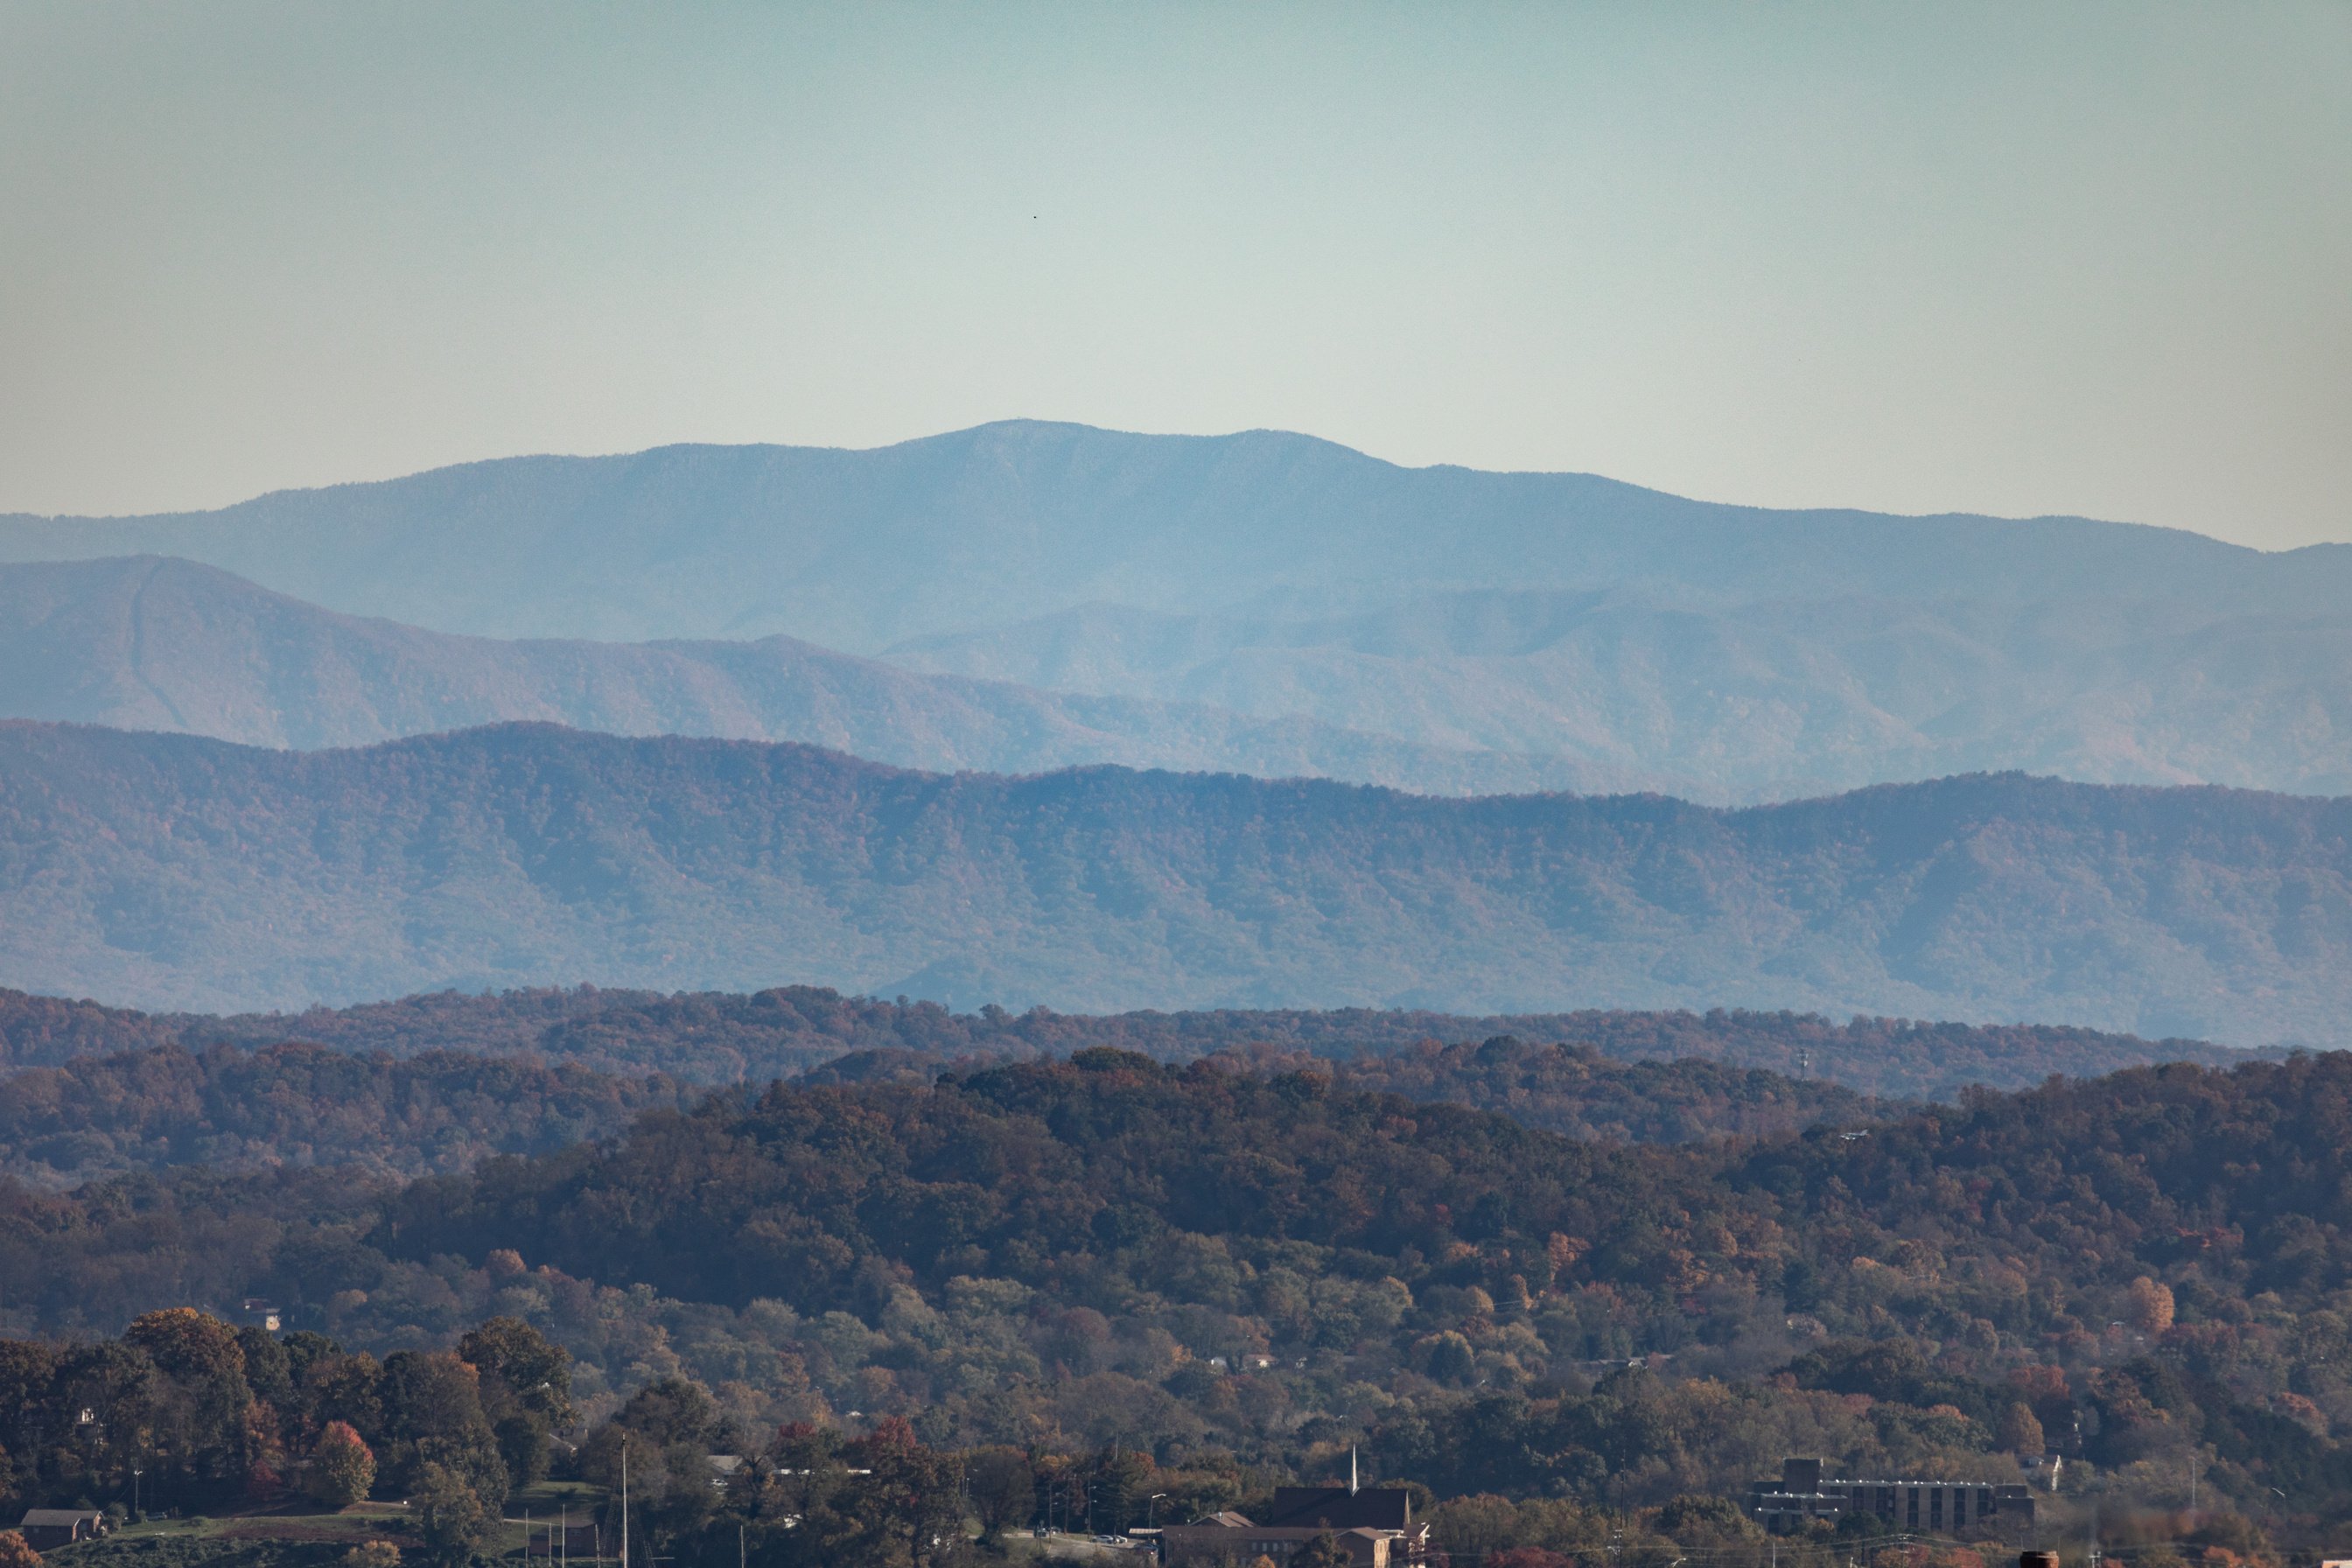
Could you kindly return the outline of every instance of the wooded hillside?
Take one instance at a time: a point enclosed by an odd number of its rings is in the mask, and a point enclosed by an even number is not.
[[[908,773],[801,747],[499,728],[341,752],[280,754],[181,737],[0,724],[0,979],[31,989],[194,1008],[300,1005],[431,989],[599,980],[667,989],[748,987],[787,977],[875,994],[1089,1010],[1245,1005],[1395,1005],[1470,1012],[1727,1005],[1880,1016],[2042,1020],[2249,1043],[2335,1040],[2352,1010],[2352,804],[2206,789],[2115,789],[2010,777],[1963,778],[1730,813],[1646,797],[1437,800],[1335,784],[1090,770],[1026,779]]]

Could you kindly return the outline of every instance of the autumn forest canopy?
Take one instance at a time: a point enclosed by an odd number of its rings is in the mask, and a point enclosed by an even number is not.
[[[0,1481],[19,1504],[113,1500],[125,1459],[75,1443],[69,1415],[102,1388],[160,1455],[157,1484],[195,1510],[316,1487],[329,1433],[348,1430],[389,1489],[434,1489],[454,1519],[551,1476],[606,1479],[622,1438],[658,1453],[646,1516],[680,1554],[735,1550],[732,1521],[827,1518],[843,1562],[929,1526],[886,1505],[870,1476],[995,1478],[994,1528],[1024,1525],[1066,1480],[1126,1526],[1156,1492],[1178,1508],[1247,1507],[1281,1479],[1327,1479],[1352,1447],[1373,1479],[1413,1486],[1458,1550],[1586,1551],[1611,1538],[1747,1552],[1755,1528],[1717,1504],[1792,1454],[1815,1453],[1854,1473],[2017,1480],[2062,1458],[2055,1508],[2095,1505],[2149,1552],[2259,1554],[2352,1519],[2352,1058],[2329,1053],[2221,1066],[2159,1065],[1921,1105],[1703,1058],[1633,1060],[1506,1037],[1318,1058],[1310,1035],[1155,1057],[1108,1043],[985,1056],[953,1016],[803,994],[795,1016],[937,1029],[932,1042],[835,1051],[792,1079],[701,1087],[525,1055],[237,1044],[134,1014],[129,1048],[19,1071],[0,1122]],[[691,1484],[717,1452],[802,1476],[792,1499]],[[475,1009],[485,1028],[595,1016],[594,999],[562,993]],[[25,1000],[16,1036],[112,1040],[105,1016]],[[282,1334],[232,1325],[248,1298],[280,1309]]]

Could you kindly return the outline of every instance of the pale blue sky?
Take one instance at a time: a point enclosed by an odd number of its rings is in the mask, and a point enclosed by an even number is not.
[[[1709,499],[1917,510],[2071,511],[2174,524],[2272,546],[2352,534],[2352,5],[1272,6],[124,5],[64,1],[0,7],[0,510],[151,510],[520,451],[613,451],[684,439],[871,445],[1013,415],[1150,430],[1306,429],[1404,462],[1592,470]]]

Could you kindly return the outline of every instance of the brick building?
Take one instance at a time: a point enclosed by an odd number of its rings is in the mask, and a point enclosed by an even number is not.
[[[1248,1560],[1265,1555],[1278,1564],[1318,1537],[1331,1535],[1348,1552],[1354,1568],[1406,1568],[1427,1559],[1428,1525],[1412,1521],[1410,1494],[1400,1489],[1278,1487],[1266,1519],[1261,1523],[1232,1510],[1214,1514],[1188,1525],[1169,1526],[1160,1533],[1164,1562]]]

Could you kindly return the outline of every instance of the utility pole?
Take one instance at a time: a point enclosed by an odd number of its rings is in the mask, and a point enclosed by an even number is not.
[[[622,1568],[629,1568],[629,1515],[626,1442],[624,1438],[621,1451],[622,1471],[622,1516],[620,1558]]]

